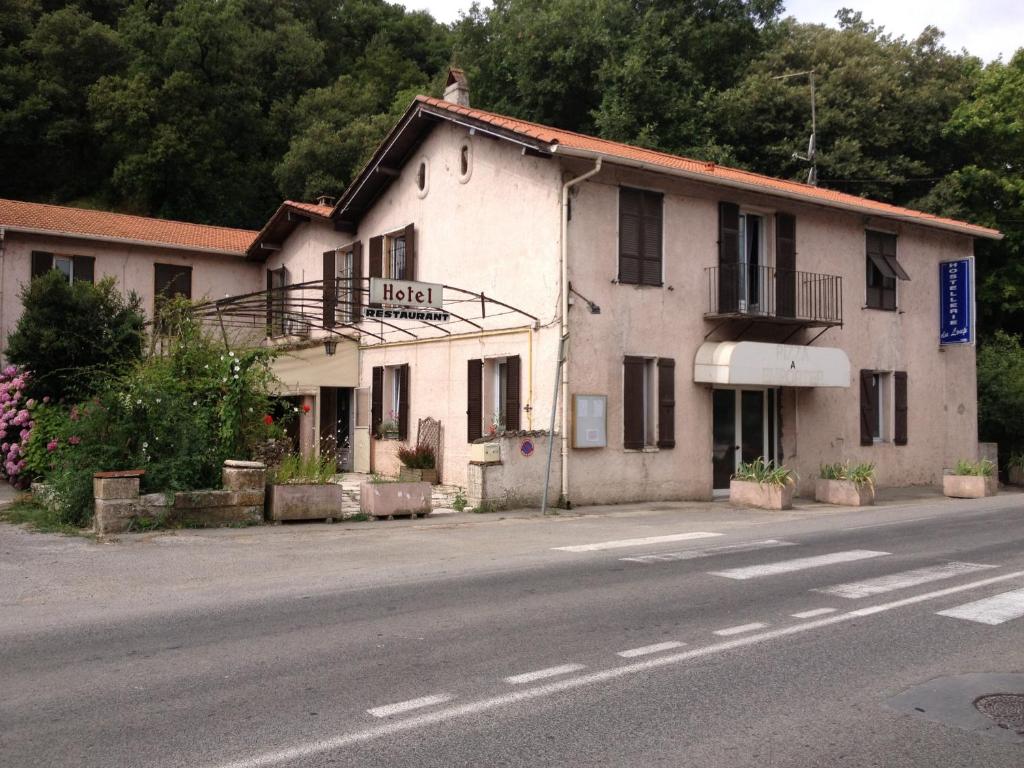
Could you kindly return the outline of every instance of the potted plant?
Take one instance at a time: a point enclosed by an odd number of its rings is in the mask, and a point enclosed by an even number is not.
[[[945,496],[955,498],[981,498],[997,494],[997,479],[995,475],[995,464],[986,458],[976,462],[959,460],[951,473],[943,476],[943,491]]]
[[[753,461],[741,463],[730,482],[730,502],[739,505],[778,510],[791,509],[796,477],[791,470],[759,457]]]
[[[397,455],[402,464],[399,476],[399,481],[424,481],[436,486],[438,481],[435,452],[430,445],[420,444],[414,447],[403,447],[399,449]]]
[[[380,519],[396,516],[408,515],[414,518],[420,515],[429,515],[432,510],[432,493],[430,484],[422,481],[393,481],[375,475],[360,485],[360,510],[363,514]]]
[[[873,463],[863,463],[852,466],[848,462],[822,465],[815,486],[815,499],[820,502],[839,505],[854,506],[873,505],[875,497],[874,468]]]
[[[399,425],[396,417],[393,411],[389,411],[386,419],[382,420],[378,428],[378,435],[379,439],[398,439],[399,435]]]
[[[333,458],[329,456],[310,457],[304,458],[294,454],[287,454],[279,465],[268,473],[267,519],[275,523],[287,520],[323,519],[330,522],[343,516],[343,492],[341,486],[333,482],[336,467]]]
[[[1007,463],[1008,482],[1013,485],[1021,486],[1024,485],[1024,453],[1013,453],[1010,457]]]

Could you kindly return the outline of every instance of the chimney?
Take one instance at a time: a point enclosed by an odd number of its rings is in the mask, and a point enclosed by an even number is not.
[[[322,195],[317,197],[317,201],[318,205],[323,206],[333,207],[335,203],[335,197],[327,195]]]
[[[443,98],[446,101],[467,107],[470,107],[469,90],[468,80],[463,70],[458,68],[452,67],[449,71]]]

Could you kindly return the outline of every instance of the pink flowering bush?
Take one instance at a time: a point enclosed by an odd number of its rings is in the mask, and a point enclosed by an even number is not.
[[[0,371],[0,473],[9,483],[20,488],[27,487],[29,479],[25,472],[25,447],[30,437],[33,426],[32,410],[36,404],[34,400],[25,398],[24,392],[30,376],[28,372],[10,364]]]

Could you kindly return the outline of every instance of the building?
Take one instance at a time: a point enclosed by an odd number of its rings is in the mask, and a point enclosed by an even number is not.
[[[94,281],[113,276],[123,291],[138,293],[147,316],[152,317],[159,296],[184,296],[198,301],[262,289],[263,271],[243,258],[256,233],[250,230],[234,229],[69,207],[0,199],[0,344],[4,344],[22,314],[21,289],[31,278],[55,268],[72,280]]]
[[[283,345],[281,379],[320,414],[305,442],[344,445],[344,464],[360,471],[396,472],[396,447],[414,441],[422,418],[440,421],[443,480],[463,486],[479,480],[474,443],[489,432],[555,430],[555,489],[574,503],[713,497],[740,463],[762,455],[797,470],[801,492],[810,491],[822,461],[874,462],[879,485],[933,484],[956,459],[978,456],[974,347],[939,343],[940,262],[972,258],[974,239],[1001,237],[997,231],[828,190],[567,132],[471,108],[464,78],[455,72],[445,99],[418,97],[336,204],[284,204],[250,246],[246,258],[264,265],[264,298],[219,301],[215,310],[266,323],[273,343]],[[543,436],[529,442],[504,441],[507,492],[531,495],[543,477]],[[370,295],[371,285],[405,289],[409,281],[443,286],[443,302],[398,301],[394,295]]]

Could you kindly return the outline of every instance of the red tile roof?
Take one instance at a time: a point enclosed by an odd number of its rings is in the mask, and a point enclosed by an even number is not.
[[[256,236],[256,231],[198,224],[70,207],[0,199],[0,228],[16,231],[26,231],[102,240],[127,240],[180,249],[228,253],[242,255]]]
[[[333,205],[321,205],[317,203],[300,202],[296,201],[287,200],[282,204],[305,212],[325,218],[329,218],[333,210]]]
[[[572,132],[459,105],[432,97],[418,96],[416,101],[551,145],[550,149],[557,153],[560,148],[605,157],[611,162],[638,163],[677,172],[713,183],[742,187],[813,203],[887,217],[913,221],[923,225],[955,230],[978,237],[1001,238],[1001,234],[996,230],[832,190],[731,168]]]

